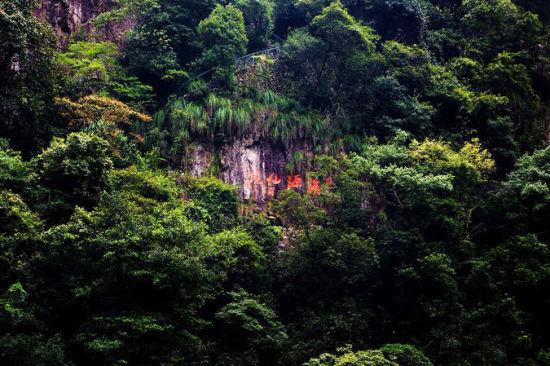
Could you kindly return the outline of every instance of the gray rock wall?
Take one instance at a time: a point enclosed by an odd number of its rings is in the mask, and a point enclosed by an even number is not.
[[[273,197],[281,190],[286,188],[288,179],[285,169],[287,157],[284,147],[266,142],[248,139],[234,141],[216,149],[212,144],[202,143],[197,144],[190,156],[191,165],[189,171],[192,175],[201,176],[210,174],[211,165],[216,161],[215,154],[219,154],[219,177],[227,183],[238,186],[242,199],[259,202],[264,202]]]

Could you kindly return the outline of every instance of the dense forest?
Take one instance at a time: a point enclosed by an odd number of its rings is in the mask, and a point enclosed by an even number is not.
[[[84,0],[0,0],[0,365],[12,366],[223,366],[433,366],[550,365],[550,2],[546,0],[116,0],[91,1],[102,6],[84,23]],[[80,4],[79,23],[68,26],[66,10]]]

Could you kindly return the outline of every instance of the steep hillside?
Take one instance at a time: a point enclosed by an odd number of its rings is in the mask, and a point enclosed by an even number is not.
[[[0,366],[550,366],[550,171],[550,1],[538,0],[47,0],[0,0]]]
[[[135,24],[131,19],[127,19],[114,25],[108,25],[98,30],[94,26],[92,22],[95,17],[100,14],[115,8],[117,4],[112,0],[40,0],[39,6],[35,12],[38,17],[48,22],[54,30],[60,47],[65,48],[68,44],[71,38],[75,38],[82,37],[85,33],[90,38],[97,40],[107,40],[115,42],[119,42],[123,41],[125,32]]]

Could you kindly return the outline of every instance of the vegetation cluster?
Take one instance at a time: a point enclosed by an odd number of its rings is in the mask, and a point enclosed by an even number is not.
[[[542,0],[117,0],[113,9],[95,18],[96,32],[132,16],[136,23],[121,45],[96,40],[92,34],[75,34],[67,49],[58,50],[51,27],[33,15],[36,4],[30,0],[0,0],[0,364],[19,366],[181,366],[397,366],[550,365],[550,148],[548,144],[550,113],[550,2]],[[294,154],[291,171],[308,164],[307,181],[316,183],[304,192],[290,187],[262,207],[247,208],[234,187],[219,180],[219,170],[211,169],[210,176],[193,177],[180,169],[191,144],[207,142],[218,148],[229,142],[248,138],[277,145]]]

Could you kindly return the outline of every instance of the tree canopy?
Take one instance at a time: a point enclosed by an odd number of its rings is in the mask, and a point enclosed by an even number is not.
[[[0,364],[10,366],[432,366],[550,366],[550,2],[542,0],[179,0],[125,0],[89,2],[44,1],[38,13],[32,0],[0,0]],[[68,45],[57,44],[53,30],[68,32],[63,22],[72,22]],[[80,24],[80,11],[102,12],[85,24]],[[34,15],[45,11],[49,24]]]

